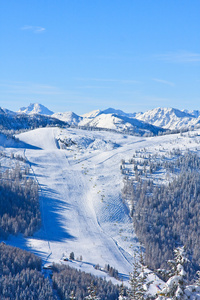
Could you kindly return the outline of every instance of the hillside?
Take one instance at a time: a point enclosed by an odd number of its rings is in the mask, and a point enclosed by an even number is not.
[[[24,114],[21,113],[17,114],[7,113],[6,111],[2,110],[0,112],[0,129],[3,130],[13,130],[11,131],[20,130],[24,130],[41,127],[52,126],[68,126],[68,123],[57,119],[52,117],[39,114],[30,114],[32,115]]]
[[[72,250],[77,258],[83,257],[84,261],[70,264],[95,273],[101,271],[94,270],[92,266],[99,264],[102,268],[105,264],[109,264],[119,270],[120,274],[128,274],[132,268],[132,258],[135,250],[140,248],[133,230],[128,208],[122,200],[121,192],[123,185],[123,175],[120,171],[120,159],[131,158],[133,152],[144,148],[150,153],[157,151],[162,151],[163,147],[168,151],[180,146],[184,151],[190,143],[190,149],[199,149],[198,136],[194,137],[176,135],[172,135],[148,138],[120,135],[108,131],[105,138],[105,132],[84,131],[77,129],[42,128],[23,133],[17,136],[21,141],[36,147],[31,149],[26,149],[25,154],[39,183],[43,225],[42,229],[32,238],[25,239],[28,248],[38,252],[45,260],[59,262],[63,255],[68,257]],[[11,239],[9,243],[16,243],[16,239]],[[25,150],[15,149],[19,153]]]
[[[79,116],[72,112],[65,112],[63,113],[55,113],[51,116],[53,117],[60,120],[68,123],[68,124],[77,126],[81,122],[83,118],[80,116]]]

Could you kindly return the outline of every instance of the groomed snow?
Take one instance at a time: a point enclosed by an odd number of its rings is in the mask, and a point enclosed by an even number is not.
[[[124,277],[124,281],[128,280],[128,276],[132,269],[132,260],[134,252],[141,248],[134,233],[128,209],[121,197],[121,190],[123,186],[123,176],[120,171],[120,163],[121,159],[129,160],[134,152],[145,147],[147,152],[152,153],[169,151],[178,147],[184,151],[187,147],[198,152],[200,139],[198,131],[190,133],[147,138],[122,135],[118,133],[89,131],[70,128],[66,129],[54,128],[41,128],[18,135],[19,140],[36,147],[19,148],[15,150],[18,154],[25,155],[30,163],[32,172],[40,186],[40,200],[43,224],[41,229],[32,238],[15,237],[8,239],[8,243],[34,252],[43,258],[44,263],[61,262],[63,257],[67,257],[73,251],[77,260],[69,263],[73,266],[106,278],[106,273],[94,270],[94,266],[98,264],[103,267],[107,264],[117,269]],[[156,292],[156,287],[152,288],[152,292]],[[81,255],[84,261],[79,261]],[[8,147],[7,152],[11,151]]]

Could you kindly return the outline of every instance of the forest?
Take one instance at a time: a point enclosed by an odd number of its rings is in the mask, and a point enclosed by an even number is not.
[[[53,294],[53,291],[50,284],[49,279],[45,278],[44,277],[41,272],[42,262],[40,258],[29,252],[13,247],[9,246],[4,243],[0,243],[0,297],[2,300],[7,299],[32,299],[30,300],[38,299],[42,300],[43,299],[51,300],[56,299]]]
[[[19,163],[16,162],[14,167],[6,168],[0,165],[0,208],[1,206],[0,215],[0,237],[6,239],[9,234],[14,234],[22,233],[26,236],[32,235],[40,226],[41,222],[41,219],[39,203],[38,184],[29,175],[29,167],[22,168]],[[15,157],[19,160],[20,160],[20,157]],[[14,159],[13,154],[11,158]]]
[[[132,166],[130,171],[126,166],[125,161],[122,161],[121,169],[122,173],[126,174],[124,180],[124,186],[122,193],[124,200],[129,199],[130,210],[135,231],[140,241],[145,248],[145,256],[146,264],[152,269],[163,268],[168,267],[166,261],[173,258],[173,251],[176,247],[184,245],[190,255],[190,260],[192,264],[190,268],[191,275],[199,268],[200,260],[200,217],[199,213],[200,209],[200,160],[196,153],[189,151],[183,153],[178,149],[174,149],[168,157],[162,156],[162,157],[140,154],[140,159],[136,154],[129,162]],[[161,183],[159,183],[156,174],[165,174]],[[131,172],[133,176],[129,176]]]
[[[84,299],[92,293],[92,290],[98,298],[102,300],[114,300],[118,298],[119,292],[119,286],[113,285],[111,281],[107,281],[87,273],[79,271],[66,265],[54,264],[52,268],[46,272],[46,271],[42,266],[42,260],[37,256],[27,251],[15,247],[9,246],[2,242],[0,245],[0,299],[41,299],[49,300],[58,299],[72,299],[72,294],[75,299],[79,300]]]
[[[97,277],[88,273],[82,272],[68,266],[55,264],[53,267],[53,276],[52,278],[53,282],[53,286],[58,292],[58,294],[61,300],[68,299],[73,291],[74,298],[78,300],[85,299],[90,293],[92,289],[97,297],[102,300],[113,300],[118,299],[119,293],[119,286],[113,285],[111,281],[107,281]]]

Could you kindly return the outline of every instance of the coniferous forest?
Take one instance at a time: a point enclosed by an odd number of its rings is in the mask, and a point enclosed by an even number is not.
[[[22,233],[27,236],[33,234],[33,232],[39,228],[41,223],[40,209],[39,204],[38,186],[35,180],[31,179],[29,175],[29,168],[22,169],[18,163],[16,163],[14,168],[6,168],[0,167],[0,208],[1,206],[0,215],[0,237],[5,239],[10,234],[15,234]]]
[[[139,239],[145,248],[145,252],[146,264],[153,269],[161,268],[167,266],[166,261],[173,258],[173,251],[176,247],[184,245],[189,253],[193,272],[198,269],[200,262],[200,217],[199,213],[200,209],[200,176],[199,172],[200,164],[200,160],[197,155],[189,151],[183,154],[180,151],[176,150],[169,155],[174,159],[164,158],[160,159],[146,155],[142,155],[142,159],[137,161],[134,156],[131,162],[135,178],[131,179],[126,175],[124,187],[122,193],[124,198],[128,197],[131,201],[131,213],[135,231]],[[164,168],[167,173],[167,180],[161,184],[153,180],[153,175],[157,172],[161,172]]]

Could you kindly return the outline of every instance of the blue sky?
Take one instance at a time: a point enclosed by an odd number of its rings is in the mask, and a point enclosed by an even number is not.
[[[56,112],[73,111],[79,115],[95,109],[104,109],[111,107],[129,112],[145,111],[157,107],[175,107],[181,109],[200,109],[200,0],[187,1],[181,0],[106,0],[61,0],[10,0],[0,2],[0,106],[5,107],[14,111],[35,102],[41,103]]]

